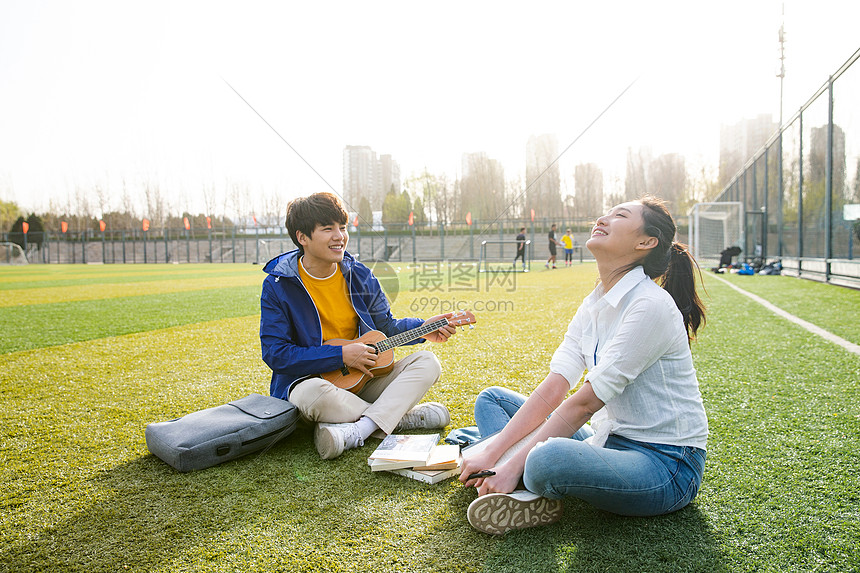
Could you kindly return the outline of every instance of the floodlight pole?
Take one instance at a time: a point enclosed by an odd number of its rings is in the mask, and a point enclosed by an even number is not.
[[[784,89],[785,67],[784,63],[785,59],[784,45],[785,45],[784,14],[784,2],[782,8],[782,13],[783,21],[779,30],[780,58],[780,70],[777,76],[780,80],[780,96],[779,119],[779,126],[782,127],[783,117],[783,101]]]
[[[824,222],[825,234],[825,281],[829,283],[832,270],[831,266],[833,254],[832,204],[833,186],[833,130],[834,126],[833,117],[834,98],[833,97],[833,77],[828,78],[828,113],[827,136],[827,145],[825,163],[825,211],[826,217]]]
[[[783,102],[785,67],[784,62],[785,58],[784,47],[785,41],[784,18],[784,2],[782,5],[782,22],[779,31],[780,55],[780,70],[777,76],[780,80],[780,88],[778,152],[778,173],[777,218],[778,230],[777,245],[778,257],[781,261],[783,254],[783,204],[784,196],[783,159]]]

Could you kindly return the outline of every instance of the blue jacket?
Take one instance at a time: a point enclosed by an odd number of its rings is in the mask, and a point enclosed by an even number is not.
[[[341,346],[323,346],[321,322],[315,304],[300,279],[298,269],[299,250],[294,250],[275,257],[265,265],[263,270],[268,274],[262,285],[260,336],[263,360],[273,371],[269,395],[287,400],[294,383],[299,379],[339,369],[343,363]],[[369,269],[346,252],[340,268],[347,282],[352,304],[359,318],[359,336],[376,329],[389,336],[420,326],[424,321],[417,318],[395,319],[391,314],[390,306],[377,280]],[[422,338],[411,343],[423,342]]]

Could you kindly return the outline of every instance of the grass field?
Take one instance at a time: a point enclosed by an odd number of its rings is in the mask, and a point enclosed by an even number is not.
[[[491,537],[470,529],[464,512],[476,493],[453,480],[430,486],[391,474],[370,472],[365,460],[377,440],[334,461],[319,460],[309,431],[302,428],[267,452],[183,475],[146,452],[144,426],[255,392],[268,393],[268,370],[260,359],[258,336],[260,267],[248,265],[191,265],[67,266],[0,267],[0,478],[4,484],[0,517],[0,571],[297,571],[627,571],[859,571],[860,557],[860,358],[779,317],[707,274],[708,323],[693,348],[711,431],[705,477],[699,497],[681,512],[656,518],[624,518],[602,513],[578,501],[566,501],[564,519],[552,526]],[[457,306],[474,308],[480,323],[443,345],[428,345],[441,359],[445,374],[426,398],[447,403],[452,413],[452,428],[471,424],[473,399],[483,387],[498,383],[527,393],[544,377],[550,357],[580,301],[594,287],[596,267],[588,265],[516,275],[456,275],[441,266],[437,277],[403,266],[394,307],[396,315],[430,316]],[[726,277],[731,281],[812,323],[860,344],[860,292],[783,277]]]

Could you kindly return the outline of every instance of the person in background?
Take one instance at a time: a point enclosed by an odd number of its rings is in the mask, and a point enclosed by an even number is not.
[[[567,228],[565,233],[562,237],[561,241],[563,245],[564,249],[565,259],[565,266],[571,266],[573,261],[573,239],[571,235],[571,229]]]
[[[526,252],[526,234],[525,236],[526,227],[521,227],[517,236],[516,237],[517,245],[515,258],[513,262],[515,268],[519,258],[522,262],[522,271],[527,271],[525,258]]]
[[[555,270],[556,266],[556,260],[557,252],[556,245],[560,246],[563,244],[555,238],[556,228],[556,224],[552,224],[550,230],[548,234],[548,238],[549,244],[548,244],[550,256],[545,264],[545,268],[550,268],[550,263]]]

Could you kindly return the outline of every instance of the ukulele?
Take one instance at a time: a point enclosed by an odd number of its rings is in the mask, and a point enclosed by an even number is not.
[[[390,373],[394,363],[393,349],[432,332],[446,325],[463,326],[469,324],[471,329],[476,321],[474,314],[469,311],[460,311],[453,314],[452,318],[443,318],[386,338],[384,333],[375,330],[368,332],[355,340],[337,339],[332,339],[323,343],[327,345],[344,346],[353,343],[361,343],[373,348],[377,356],[376,364],[368,369],[376,376]],[[364,386],[369,378],[364,372],[345,365],[340,369],[319,375],[339,388],[350,390],[355,393],[359,392]]]

